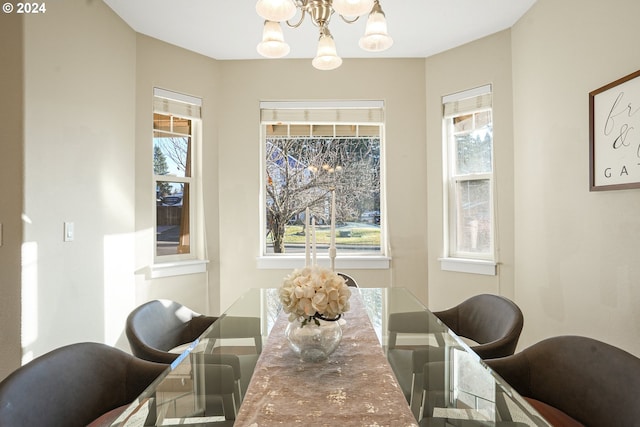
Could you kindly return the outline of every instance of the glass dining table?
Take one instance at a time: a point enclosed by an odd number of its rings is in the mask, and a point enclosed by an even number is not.
[[[341,321],[343,336],[338,348],[325,361],[304,363],[289,347],[284,332],[288,320],[280,305],[277,288],[251,289],[243,295],[199,338],[185,348],[175,350],[180,356],[127,409],[111,426],[118,427],[184,425],[201,427],[226,426],[259,427],[279,425],[410,426],[545,426],[549,425],[520,395],[483,363],[466,342],[454,334],[405,288],[352,288],[351,307]],[[410,325],[399,333],[395,328],[396,324]]]

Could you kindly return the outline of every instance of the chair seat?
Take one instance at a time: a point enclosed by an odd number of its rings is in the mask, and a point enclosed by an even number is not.
[[[554,427],[585,427],[585,426],[562,411],[552,406],[538,400],[531,398],[525,397],[525,400],[547,421]]]
[[[110,427],[117,420],[119,416],[123,414],[128,407],[130,405],[128,404],[121,406],[116,408],[104,414],[89,424],[87,427]]]

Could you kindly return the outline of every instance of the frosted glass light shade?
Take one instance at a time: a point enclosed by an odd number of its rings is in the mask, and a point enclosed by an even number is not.
[[[333,9],[338,13],[343,16],[348,17],[353,17],[362,15],[368,13],[372,10],[374,4],[374,0],[333,0],[332,5]]]
[[[284,40],[281,25],[277,22],[269,21],[265,21],[263,31],[263,37],[261,42],[257,46],[257,51],[263,56],[269,58],[279,58],[288,54],[290,50],[289,46]]]
[[[279,22],[291,19],[296,14],[296,7],[293,0],[258,0],[256,6],[256,11],[264,20]]]
[[[387,24],[385,16],[383,13],[373,12],[369,15],[365,30],[365,35],[359,39],[359,46],[363,49],[367,51],[377,52],[386,50],[393,45],[393,39],[388,35],[387,28]]]
[[[342,59],[337,54],[335,43],[332,36],[328,35],[321,35],[319,42],[316,57],[312,60],[312,64],[316,69],[323,70],[332,70],[339,67],[342,63]]]

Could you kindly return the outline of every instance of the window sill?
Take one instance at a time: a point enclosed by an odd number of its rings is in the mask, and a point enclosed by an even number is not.
[[[453,258],[440,258],[441,270],[446,271],[495,276],[497,273],[497,265],[494,261]]]
[[[157,278],[168,277],[192,274],[202,273],[206,272],[208,260],[190,260],[188,261],[182,261],[154,264],[148,267],[146,274],[148,278],[154,279]]]
[[[340,270],[353,269],[389,269],[391,257],[382,256],[346,256],[336,257],[335,262],[336,269]],[[257,258],[257,269],[286,269],[303,268],[305,263],[304,257],[296,256],[261,256]],[[331,264],[327,256],[322,257],[320,256],[316,259],[319,265],[327,266]]]

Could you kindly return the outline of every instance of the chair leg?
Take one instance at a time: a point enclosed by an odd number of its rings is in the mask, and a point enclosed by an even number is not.
[[[413,373],[412,384],[410,404],[411,410],[415,417],[418,419],[420,414],[420,410],[422,405],[423,377],[423,373]]]
[[[223,408],[225,419],[230,420],[235,420],[237,413],[237,409],[235,399],[233,394],[228,395],[222,395]]]
[[[234,393],[236,402],[239,406],[241,403],[243,398],[242,393],[242,389],[239,378],[237,381],[236,379],[236,385]]]

